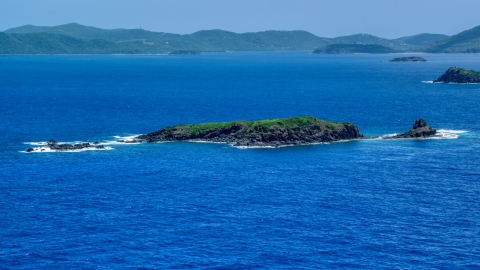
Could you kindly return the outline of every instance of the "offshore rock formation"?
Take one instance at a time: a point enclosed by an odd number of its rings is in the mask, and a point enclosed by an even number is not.
[[[413,57],[405,57],[395,58],[387,62],[426,62],[426,60],[424,58],[415,56]]]
[[[283,146],[311,144],[364,138],[357,126],[350,123],[329,122],[310,116],[254,121],[249,122],[245,121],[241,121],[220,123],[211,123],[187,125],[179,125],[170,127],[154,132],[138,136],[136,139],[152,143],[156,142],[179,141],[199,141],[228,143],[235,146],[252,147],[278,147]]]
[[[437,83],[439,82],[448,83],[465,84],[474,83],[480,83],[480,72],[472,70],[461,68],[455,67],[451,67],[442,75],[436,80],[433,82]]]
[[[427,123],[425,119],[418,119],[420,120],[416,120],[411,130],[402,134],[399,134],[392,136],[385,137],[385,139],[396,139],[415,138],[423,138],[434,137],[438,137],[436,134],[436,129],[432,127],[427,125]]]
[[[55,140],[51,140],[47,142],[47,143],[44,147],[34,148],[29,148],[25,151],[30,152],[40,152],[49,151],[62,152],[69,151],[88,150],[86,149],[93,150],[104,150],[108,149],[103,145],[98,144],[100,143],[92,143],[94,144],[89,143],[67,144],[60,144],[56,141]]]

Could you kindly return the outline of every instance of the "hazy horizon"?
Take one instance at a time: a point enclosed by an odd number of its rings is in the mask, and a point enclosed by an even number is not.
[[[399,2],[388,2],[380,0],[372,0],[356,1],[352,0],[322,1],[305,0],[296,2],[290,1],[273,0],[253,1],[249,0],[243,1],[232,0],[227,2],[218,0],[190,1],[186,0],[168,1],[160,1],[146,0],[141,2],[104,0],[99,2],[90,0],[78,1],[47,0],[39,2],[24,0],[5,0],[2,4],[3,13],[0,17],[0,31],[25,25],[52,26],[74,23],[106,29],[130,29],[141,28],[149,31],[182,34],[189,34],[202,30],[219,29],[237,33],[256,32],[272,30],[286,31],[297,30],[307,31],[317,36],[329,38],[363,33],[391,39],[424,33],[453,35],[476,26],[480,24],[477,12],[480,8],[480,1],[472,0],[458,0],[453,6],[450,0],[425,1],[421,2],[410,0]]]
[[[131,28],[103,28],[92,25],[86,25],[75,22],[71,22],[71,23],[62,24],[58,25],[34,25],[32,26],[43,27],[52,27],[65,25],[70,24],[77,24],[82,25],[87,27],[91,27],[98,28],[106,30],[127,29],[140,29],[148,31],[155,32],[163,33],[163,32],[171,34],[178,34],[185,35],[192,34],[199,31],[204,31],[219,30],[236,33],[240,34],[247,33],[254,33],[270,31],[305,31],[309,32],[309,31],[301,29],[288,30],[284,30],[272,29],[255,31],[243,32],[235,32],[223,29],[201,29],[191,33],[179,33],[160,31],[155,31],[148,29],[143,28],[145,27]],[[327,37],[323,36],[319,36],[319,37],[328,38],[334,38],[353,35],[360,34],[371,34],[369,33],[353,33],[347,35]],[[421,34],[426,34],[424,33],[412,33],[411,35],[401,36],[397,38],[399,38]],[[4,31],[20,27],[31,25],[32,24],[25,24],[27,25],[23,25],[3,30]],[[443,34],[441,33],[426,33],[429,34]],[[383,38],[385,37],[378,36],[378,37]],[[469,29],[465,29],[463,30],[467,30]],[[396,38],[391,38],[394,39]]]

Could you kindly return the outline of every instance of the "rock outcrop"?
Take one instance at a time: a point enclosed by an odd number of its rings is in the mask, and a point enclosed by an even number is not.
[[[50,140],[44,146],[35,148],[29,148],[25,151],[28,152],[42,152],[47,151],[64,152],[68,151],[89,150],[106,150],[107,148],[103,145],[100,144],[96,142],[92,144],[93,143],[89,143],[65,144],[61,144],[54,140]]]
[[[177,141],[200,141],[228,143],[235,146],[256,147],[276,147],[292,145],[297,145],[321,143],[346,140],[358,139],[364,137],[360,133],[358,127],[350,123],[341,123],[324,121],[310,116],[305,117],[296,117],[246,122],[248,121],[241,121],[222,123],[210,123],[191,125],[179,125],[170,127],[154,132],[138,136],[137,139],[152,143],[156,142]]]
[[[395,58],[387,62],[426,62],[426,60],[425,59],[421,57],[416,57],[417,56],[413,57],[405,57]]]
[[[451,67],[442,75],[436,80],[433,82],[438,83],[450,83],[463,84],[476,83],[480,83],[480,72],[472,70],[461,68],[455,67]]]
[[[436,133],[436,129],[432,127],[427,125],[427,123],[425,119],[418,119],[420,120],[416,120],[411,130],[404,133],[395,135],[393,136],[385,137],[385,139],[397,139],[416,138],[420,138],[437,137]]]

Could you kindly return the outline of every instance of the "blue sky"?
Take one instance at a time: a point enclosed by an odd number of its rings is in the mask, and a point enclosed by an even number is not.
[[[319,36],[332,37],[361,33],[367,33],[387,38],[394,38],[421,33],[439,33],[451,35],[480,25],[480,0],[316,0],[197,0],[44,0],[0,0],[0,31],[27,24],[51,26],[73,22],[103,28],[142,28],[153,31],[187,34],[200,30],[221,29],[240,33],[270,30],[305,30]]]

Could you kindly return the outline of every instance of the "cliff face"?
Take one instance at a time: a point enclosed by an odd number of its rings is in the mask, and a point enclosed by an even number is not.
[[[433,82],[454,83],[462,84],[469,83],[480,83],[480,72],[456,67],[451,67],[442,75],[436,80]]]
[[[180,125],[167,128],[144,135],[138,136],[137,139],[149,142],[180,141],[188,141],[186,140],[230,143],[236,146],[269,146],[276,147],[280,146],[308,144],[346,140],[362,138],[364,136],[360,134],[358,127],[350,123],[327,122],[313,117],[292,117],[290,118],[256,121],[249,122],[245,121],[241,121],[224,123],[211,123],[192,125]]]

